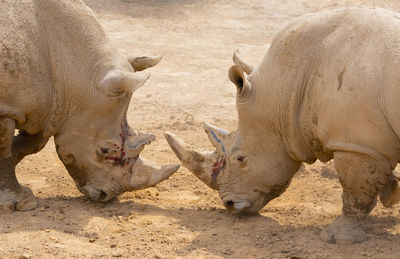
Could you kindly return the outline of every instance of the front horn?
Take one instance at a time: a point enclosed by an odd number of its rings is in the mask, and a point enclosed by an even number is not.
[[[199,151],[194,147],[186,143],[174,134],[170,132],[165,132],[164,135],[168,143],[177,157],[183,164],[186,167],[199,179],[208,186],[213,189],[218,190],[217,179],[219,173],[225,166],[225,158],[219,156],[217,152],[213,151]]]

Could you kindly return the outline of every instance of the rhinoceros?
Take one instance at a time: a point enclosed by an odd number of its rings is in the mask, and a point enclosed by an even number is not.
[[[317,160],[324,162],[333,159],[343,189],[342,198],[343,204],[342,213],[333,224],[323,230],[320,237],[329,242],[361,242],[367,237],[359,222],[368,215],[374,207],[378,196],[385,207],[393,205],[399,200],[398,182],[392,171],[400,160],[400,14],[383,9],[363,7],[341,9],[304,15],[292,21],[276,34],[260,65],[255,68],[235,52],[233,58],[234,64],[229,71],[229,78],[237,86],[236,105],[238,113],[238,130],[230,133],[206,123],[203,127],[216,151],[204,151],[186,143],[171,132],[166,132],[165,137],[176,155],[191,172],[211,188],[218,190],[225,207],[233,212],[257,212],[286,189],[303,162],[311,164]]]
[[[159,165],[138,155],[146,145],[154,140],[155,136],[145,132],[138,132],[129,127],[126,118],[127,109],[133,92],[141,86],[149,78],[149,73],[141,70],[154,66],[160,61],[160,57],[125,57],[113,47],[92,11],[79,0],[42,0],[22,1],[6,0],[0,2],[0,93],[0,207],[18,210],[29,210],[37,207],[37,202],[30,188],[21,186],[15,177],[15,166],[26,156],[42,149],[53,135],[58,155],[80,191],[94,201],[107,201],[124,192],[153,186],[166,179],[178,169],[179,165]],[[20,134],[13,134],[17,128]]]

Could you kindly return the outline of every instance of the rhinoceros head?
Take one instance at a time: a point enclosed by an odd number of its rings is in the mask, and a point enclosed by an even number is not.
[[[140,156],[140,153],[144,147],[155,139],[154,135],[143,132],[137,132],[130,128],[126,120],[126,114],[133,91],[140,87],[148,79],[149,74],[145,72],[136,72],[156,64],[160,59],[144,58],[137,58],[129,60],[135,70],[120,71],[123,69],[106,69],[98,81],[94,90],[88,92],[86,96],[80,97],[86,101],[79,103],[79,109],[69,109],[76,114],[71,114],[62,131],[54,137],[58,155],[75,181],[79,190],[93,200],[98,201],[107,201],[123,192],[153,186],[166,179],[178,169],[180,165],[170,165],[160,166],[155,163]],[[75,103],[70,105],[76,107]]]
[[[236,65],[231,68],[229,72],[230,79],[237,87],[236,105],[239,119],[237,130],[231,133],[206,123],[204,125],[204,129],[216,151],[202,151],[186,143],[171,132],[166,132],[165,136],[173,151],[185,166],[197,177],[211,188],[218,190],[225,207],[232,212],[252,213],[257,212],[272,199],[280,195],[288,186],[294,173],[298,169],[300,164],[290,159],[284,150],[284,146],[279,137],[269,133],[265,126],[265,121],[256,116],[261,107],[253,105],[253,94],[252,84],[245,77],[243,72],[250,74],[253,68],[242,60],[236,51],[233,58]]]

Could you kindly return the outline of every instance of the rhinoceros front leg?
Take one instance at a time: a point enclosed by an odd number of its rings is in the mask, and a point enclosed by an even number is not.
[[[342,200],[343,204],[342,210],[343,214],[336,219],[334,223],[330,225],[322,231],[321,238],[328,242],[335,243],[352,243],[361,242],[366,239],[366,235],[359,222],[369,214],[376,204],[378,194],[382,188],[388,181],[388,177],[391,173],[390,165],[385,161],[379,161],[365,155],[347,152],[335,152],[334,159],[340,182],[343,188]]]
[[[21,186],[18,182],[15,173],[15,164],[13,156],[13,151],[12,147],[14,138],[15,125],[15,121],[6,117],[0,117],[0,211],[17,210],[31,210],[38,206],[35,198],[30,188]]]
[[[39,133],[35,135],[31,135],[27,133],[24,131],[20,131],[18,135],[14,137],[12,145],[12,155],[14,163],[14,165],[17,165],[25,156],[39,152],[40,150],[44,148],[48,141],[48,138],[44,138],[41,133]]]

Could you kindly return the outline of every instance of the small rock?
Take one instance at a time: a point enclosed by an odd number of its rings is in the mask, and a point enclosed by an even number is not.
[[[23,254],[19,256],[18,259],[30,259],[31,257],[31,255],[27,254]]]
[[[48,238],[53,241],[57,241],[59,239],[55,238],[57,237],[51,236]]]
[[[114,248],[118,245],[116,244],[112,244],[111,243],[110,248]]]

